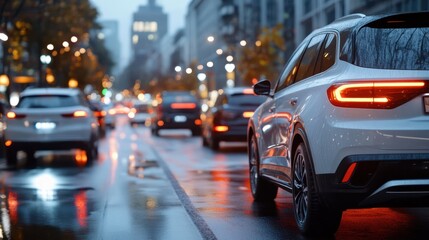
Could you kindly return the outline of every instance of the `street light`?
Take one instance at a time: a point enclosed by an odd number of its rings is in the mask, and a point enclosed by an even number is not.
[[[5,42],[6,41],[8,40],[8,37],[5,33],[1,33],[0,31],[0,40]]]
[[[208,36],[207,39],[207,41],[211,43],[214,42],[215,39],[214,36]]]
[[[50,55],[41,55],[40,57],[40,61],[45,65],[46,65],[50,64],[52,59]]]

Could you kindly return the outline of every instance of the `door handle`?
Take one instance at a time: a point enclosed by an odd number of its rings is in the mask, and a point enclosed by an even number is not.
[[[291,98],[289,101],[289,104],[293,106],[295,106],[297,104],[298,98],[294,97],[295,98]]]
[[[268,112],[271,113],[273,113],[275,111],[275,107],[270,107],[272,108],[269,108]]]

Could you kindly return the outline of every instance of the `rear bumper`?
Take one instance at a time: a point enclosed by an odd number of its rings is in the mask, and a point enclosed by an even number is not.
[[[33,151],[46,150],[63,150],[82,149],[86,149],[92,146],[92,143],[88,141],[63,141],[59,142],[13,142],[11,146],[7,148],[11,148],[15,150]]]
[[[163,121],[164,125],[160,126],[158,124],[157,128],[160,129],[183,129],[200,130],[201,126],[200,125],[196,125],[195,121],[200,119],[197,117],[191,117],[187,116],[186,119],[186,121],[180,122],[175,121],[174,118],[175,117],[170,117],[162,118],[161,120]],[[157,122],[153,123],[156,124],[156,123]]]
[[[231,126],[228,126],[229,130],[225,132],[212,132],[212,137],[218,140],[218,141],[233,142],[243,142],[247,141],[247,126],[235,125]]]
[[[345,209],[352,208],[377,207],[425,207],[429,206],[429,154],[381,154],[373,155],[358,155],[350,156],[344,159],[334,174],[322,174],[316,175],[319,191],[323,199],[329,206],[338,207]],[[344,176],[349,167],[353,163],[357,163],[355,169],[350,178],[347,182],[342,182]]]

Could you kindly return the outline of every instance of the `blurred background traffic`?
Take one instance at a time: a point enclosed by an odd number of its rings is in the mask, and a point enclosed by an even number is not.
[[[29,86],[46,87],[68,87],[81,89],[91,101],[109,105],[113,102],[149,102],[164,90],[174,90],[191,91],[204,105],[219,89],[235,86],[250,86],[262,78],[274,79],[299,42],[314,29],[325,25],[342,16],[356,12],[371,14],[429,10],[429,3],[425,0],[389,0],[383,1],[361,0],[289,0],[220,0],[210,1],[192,0],[171,2],[151,0],[139,2],[126,18],[131,20],[127,27],[112,14],[103,14],[100,9],[110,9],[123,15],[122,8],[131,8],[134,1],[121,8],[117,2],[91,0],[0,0],[0,98],[4,104],[16,105],[19,93]],[[177,20],[178,14],[169,9],[186,9]],[[185,25],[173,30],[170,26],[182,21]],[[130,52],[129,56],[124,56],[124,52]]]

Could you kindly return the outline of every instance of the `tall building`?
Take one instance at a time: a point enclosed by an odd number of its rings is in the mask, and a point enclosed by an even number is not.
[[[139,6],[138,11],[133,14],[132,30],[131,31],[132,48],[134,56],[138,56],[147,55],[156,50],[156,46],[163,37],[167,34],[168,28],[168,17],[166,13],[164,13],[162,8],[156,4],[156,0],[148,0],[148,4],[144,6]]]
[[[129,78],[130,79],[129,86],[133,86],[135,82],[140,82],[144,85],[160,74],[160,66],[162,63],[162,57],[158,49],[162,40],[168,31],[168,15],[164,12],[162,7],[156,4],[156,0],[148,0],[147,5],[139,6],[138,10],[133,15],[133,20],[131,28],[132,53],[133,53],[131,67],[132,69]],[[138,65],[138,69],[134,68]]]

